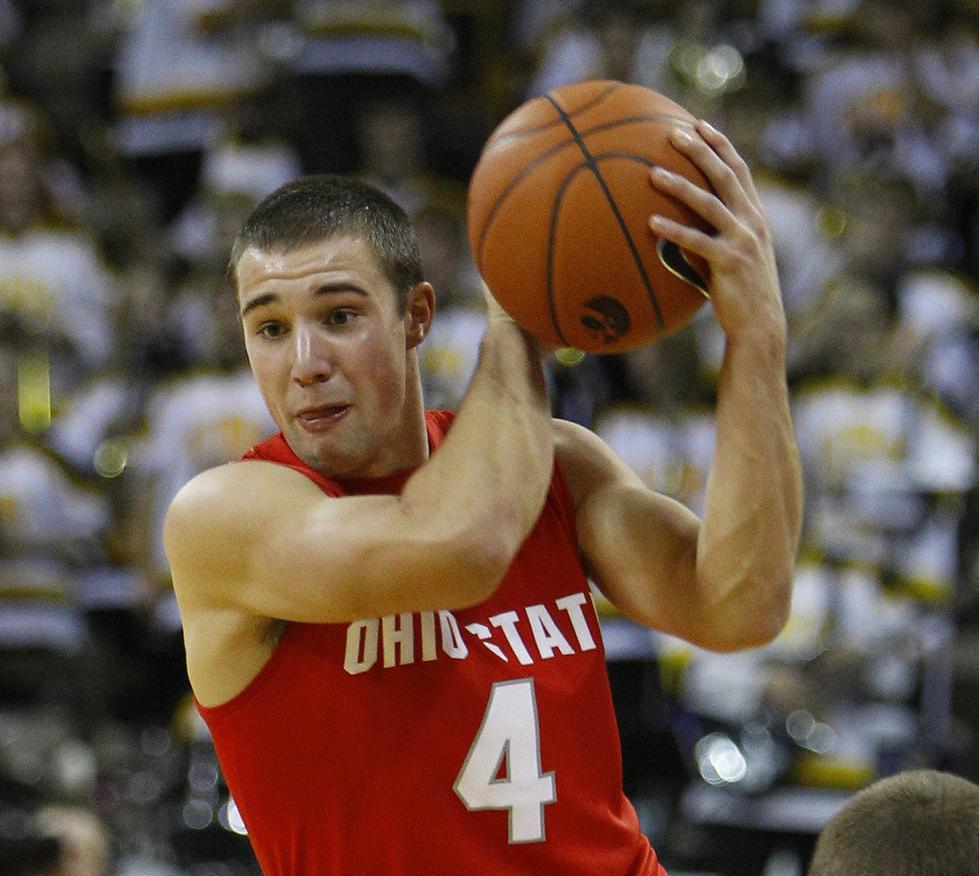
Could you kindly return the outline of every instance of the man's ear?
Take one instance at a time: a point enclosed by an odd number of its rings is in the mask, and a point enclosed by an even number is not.
[[[421,282],[413,286],[409,292],[405,317],[406,348],[412,349],[422,342],[429,332],[436,308],[434,290],[429,282]]]

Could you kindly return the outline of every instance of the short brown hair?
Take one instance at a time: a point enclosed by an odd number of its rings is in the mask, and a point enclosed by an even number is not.
[[[856,794],[826,825],[819,835],[807,876],[881,876],[901,873],[916,876],[967,876],[976,872],[979,865],[979,786],[957,776],[933,770],[912,770],[882,779]]]
[[[243,252],[250,247],[266,252],[274,250],[289,251],[333,237],[348,235],[363,239],[371,248],[384,274],[394,288],[399,308],[404,311],[410,289],[424,279],[417,239],[408,216],[392,199],[375,187],[355,178],[329,174],[319,174],[302,177],[284,185],[266,197],[246,219],[233,244],[228,269],[232,277]]]

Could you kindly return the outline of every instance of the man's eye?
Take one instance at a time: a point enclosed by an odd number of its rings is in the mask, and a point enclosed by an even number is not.
[[[259,327],[256,333],[262,337],[269,339],[273,339],[281,336],[284,331],[284,329],[282,325],[278,323],[265,323]]]
[[[356,318],[357,314],[355,311],[347,309],[339,309],[331,312],[327,317],[327,323],[331,325],[342,326],[349,324]]]

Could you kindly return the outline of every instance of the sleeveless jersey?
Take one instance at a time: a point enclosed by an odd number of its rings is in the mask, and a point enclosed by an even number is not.
[[[545,509],[496,592],[485,602],[464,610],[412,612],[334,624],[291,624],[262,671],[241,694],[220,707],[197,707],[209,727],[224,775],[266,876],[348,874],[485,874],[549,876],[665,876],[622,789],[621,756],[598,622],[577,553],[571,495],[556,465]],[[400,492],[411,471],[377,479],[335,481],[305,467],[279,434],[249,451],[244,458],[274,461],[302,472],[330,496]],[[449,412],[426,413],[430,447],[435,451],[452,420]]]

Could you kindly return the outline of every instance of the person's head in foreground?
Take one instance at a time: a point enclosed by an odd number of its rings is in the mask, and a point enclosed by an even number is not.
[[[960,777],[932,770],[915,770],[901,773],[878,781],[858,793],[825,826],[818,839],[807,876],[890,876],[970,876],[979,872],[979,786]]]
[[[425,440],[421,390],[415,348],[427,333],[435,307],[432,286],[424,281],[416,237],[407,216],[392,200],[377,190],[354,179],[317,174],[294,181],[268,196],[245,222],[232,251],[230,269],[238,297],[249,361],[265,401],[293,451],[311,467],[332,476],[374,476],[418,464],[414,445]]]

